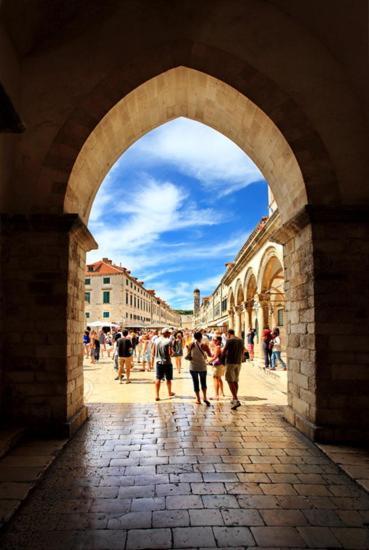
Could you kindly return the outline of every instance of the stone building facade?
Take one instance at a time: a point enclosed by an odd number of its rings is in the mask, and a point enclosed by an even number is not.
[[[215,291],[209,296],[203,299],[195,324],[200,327],[206,327],[217,328],[222,327],[233,328],[238,336],[245,339],[249,328],[255,328],[256,332],[255,348],[256,356],[262,356],[261,349],[261,331],[266,327],[280,327],[282,350],[285,351],[287,333],[285,304],[283,247],[279,244],[272,240],[274,233],[280,224],[279,213],[270,200],[270,216],[262,219],[236,256],[233,262],[226,264],[227,269]]]
[[[146,289],[143,282],[134,277],[128,269],[115,265],[109,258],[104,258],[100,261],[86,265],[85,276],[85,315],[86,323],[99,320],[109,322],[113,322],[127,326],[164,325],[179,327],[181,323],[181,316],[171,309],[167,303],[156,295],[155,291]]]

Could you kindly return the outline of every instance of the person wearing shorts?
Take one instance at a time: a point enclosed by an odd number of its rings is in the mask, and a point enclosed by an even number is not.
[[[222,352],[221,348],[222,340],[222,336],[213,336],[213,353],[210,362],[212,366],[212,370],[214,386],[215,398],[213,399],[219,400],[219,394],[221,393],[224,398],[224,392],[222,376],[225,374],[225,366],[221,362],[221,358]]]
[[[126,371],[126,384],[131,383],[130,377],[130,373],[132,365],[132,360],[133,346],[131,341],[128,337],[128,331],[124,329],[123,335],[117,342],[117,346],[119,361],[119,367],[118,374],[119,382],[122,383],[122,381],[124,370]]]
[[[169,328],[162,329],[162,336],[157,339],[152,347],[156,365],[156,379],[155,384],[156,396],[155,400],[158,401],[160,400],[159,394],[161,381],[165,379],[167,384],[168,393],[169,397],[173,397],[175,395],[172,391],[173,367],[171,360],[171,356],[173,355],[172,342],[170,337],[171,333]]]
[[[235,333],[233,329],[229,329],[227,334],[228,338],[222,353],[222,361],[225,365],[225,378],[232,394],[231,409],[236,410],[241,404],[238,398],[239,376],[241,367],[242,357],[244,350],[244,343],[242,339],[235,336]]]

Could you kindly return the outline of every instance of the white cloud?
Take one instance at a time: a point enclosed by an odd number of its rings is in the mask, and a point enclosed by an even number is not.
[[[140,255],[141,249],[157,242],[162,234],[181,229],[202,226],[211,226],[222,222],[223,218],[219,213],[210,208],[197,208],[195,204],[189,201],[186,193],[179,187],[170,182],[160,182],[151,178],[148,178],[140,182],[140,191],[133,189],[128,190],[123,188],[112,195],[98,196],[93,207],[89,226],[100,247],[99,257],[102,251],[110,250],[113,257],[124,248],[126,254],[134,251],[136,255]],[[108,211],[115,221],[115,215],[119,215],[119,222],[109,221]],[[105,224],[100,224],[103,216]]]
[[[135,146],[134,154],[139,156],[146,162],[168,163],[175,165],[176,169],[187,175],[198,179],[202,185],[211,191],[215,191],[218,195],[223,196],[234,192],[264,178],[261,172],[249,157],[233,142],[220,133],[201,123],[184,118],[178,118],[160,127],[143,137]]]

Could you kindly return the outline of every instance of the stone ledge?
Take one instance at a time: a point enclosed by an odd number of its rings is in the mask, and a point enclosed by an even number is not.
[[[18,509],[37,485],[47,470],[57,457],[66,444],[68,440],[47,440],[29,439],[9,452],[0,461],[0,531],[4,528]]]
[[[18,214],[0,213],[0,228],[4,234],[12,235],[15,233],[20,233],[32,231],[42,233],[54,232],[78,235],[78,237],[88,250],[97,249],[98,246],[94,238],[86,226],[81,219],[78,214],[63,214],[59,215],[45,214]]]
[[[343,471],[353,480],[361,486],[365,491],[369,493],[369,451],[363,448],[343,446],[339,446],[324,444],[317,444],[318,448],[323,452]]]
[[[285,244],[301,231],[305,227],[309,224],[320,223],[326,224],[329,223],[360,223],[369,224],[369,205],[350,205],[346,206],[338,205],[317,205],[307,204],[294,216],[270,235],[270,240],[281,244]]]
[[[89,416],[89,412],[87,407],[84,404],[79,411],[69,420],[63,425],[61,431],[61,435],[69,438],[73,436],[80,427],[85,423]]]

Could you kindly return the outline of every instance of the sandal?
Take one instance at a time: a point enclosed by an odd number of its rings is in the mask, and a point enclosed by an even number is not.
[[[211,406],[211,403],[207,400],[204,400],[204,404],[205,402],[206,406],[210,407],[208,406]]]

